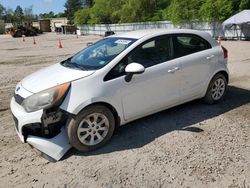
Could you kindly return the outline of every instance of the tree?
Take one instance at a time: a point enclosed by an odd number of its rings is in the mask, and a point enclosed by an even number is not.
[[[160,21],[166,19],[164,18],[168,18],[165,15],[166,10],[169,6],[171,4],[171,0],[156,0],[156,10],[153,17],[149,20],[154,21]]]
[[[241,0],[239,8],[240,8],[240,10],[250,9],[250,0]]]
[[[52,11],[51,11],[48,13],[39,14],[39,17],[44,19],[51,18],[56,18],[65,17],[66,16],[65,13],[61,12],[60,12],[56,14]]]
[[[79,24],[84,23],[89,23],[93,24],[102,23],[106,24],[109,23],[116,23],[137,22],[152,21],[169,20],[175,23],[184,23],[188,22],[197,21],[213,22],[222,21],[244,9],[250,9],[250,0],[118,0],[83,0],[83,5],[84,9],[79,11],[75,15],[75,22]]]
[[[5,13],[5,9],[6,10],[4,6],[1,4],[0,5],[0,18],[2,19]]]
[[[151,21],[155,14],[157,10],[157,6],[159,2],[160,1],[154,0],[127,0],[122,7],[120,14],[121,15],[120,22],[136,22]]]
[[[36,18],[36,17],[33,13],[33,6],[31,6],[29,7],[24,9],[24,21],[27,22],[31,22],[35,20]]]
[[[74,18],[74,23],[79,24],[87,24],[90,19],[90,9],[88,8],[84,8],[79,10],[75,13]]]
[[[83,4],[82,0],[67,0],[65,4],[65,8],[66,8],[65,12],[67,19],[68,17],[69,23],[69,24],[73,24],[74,17],[74,13],[78,11],[77,10],[81,9]]]
[[[232,15],[233,13],[232,1],[230,0],[206,0],[205,4],[204,2],[200,10],[201,16],[204,21],[212,22],[219,21],[223,21]]]
[[[109,5],[108,1],[104,0],[95,0],[95,4],[94,5],[91,9],[90,14],[90,22],[91,24],[100,23],[111,23],[111,7],[109,7]]]
[[[174,23],[182,23],[186,22],[195,21],[199,19],[199,11],[202,4],[202,1],[192,0],[173,0],[170,5],[166,10],[165,8],[165,17],[170,19]]]
[[[125,2],[125,3],[122,7],[121,11],[120,12],[121,17],[120,20],[121,23],[125,23],[142,21],[142,11],[140,11],[141,4],[140,0],[129,0]]]
[[[22,10],[21,6],[18,5],[15,10],[14,12],[15,16],[22,17],[24,16],[23,9]]]
[[[84,0],[83,2],[83,6],[86,8],[91,8],[92,7],[94,2],[92,1],[94,0]]]
[[[22,10],[21,6],[18,5],[15,10],[14,13],[15,20],[17,24],[22,24],[24,16],[23,9]]]
[[[232,7],[232,11],[234,15],[235,14],[239,12],[239,7],[242,0],[231,0]]]
[[[56,18],[65,17],[66,16],[64,12],[60,12],[54,16],[58,17]]]
[[[9,8],[5,10],[5,16],[4,14],[3,18],[6,23],[11,23],[15,22],[14,13],[12,9],[10,8]]]

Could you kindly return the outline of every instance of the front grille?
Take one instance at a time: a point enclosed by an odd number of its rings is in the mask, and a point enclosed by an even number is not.
[[[14,120],[15,126],[18,132],[19,132],[18,124],[18,120],[13,114],[13,118]]]
[[[17,94],[14,94],[15,101],[20,105],[21,105],[24,100],[24,98]]]

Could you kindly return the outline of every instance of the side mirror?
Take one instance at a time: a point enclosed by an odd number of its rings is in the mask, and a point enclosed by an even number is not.
[[[138,63],[132,63],[128,65],[127,65],[125,69],[126,74],[125,79],[126,82],[130,82],[134,74],[141,74],[145,71],[145,67],[142,65]]]

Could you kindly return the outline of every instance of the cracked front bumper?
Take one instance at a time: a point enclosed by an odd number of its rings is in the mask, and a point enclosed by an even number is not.
[[[13,97],[10,104],[11,111],[13,115],[15,123],[15,128],[17,133],[19,137],[22,142],[26,142],[28,143],[43,153],[44,153],[49,156],[56,160],[60,160],[63,156],[71,147],[69,144],[68,138],[65,130],[65,126],[61,126],[60,132],[58,134],[51,138],[46,138],[38,135],[34,135],[24,134],[24,131],[27,125],[32,126],[34,126],[38,124],[43,124],[42,119],[43,114],[43,110],[36,111],[31,113],[27,113],[15,100]]]

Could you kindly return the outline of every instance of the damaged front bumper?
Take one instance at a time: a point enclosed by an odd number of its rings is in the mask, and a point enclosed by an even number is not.
[[[16,131],[18,135],[22,142],[27,142],[41,152],[47,155],[57,161],[61,159],[64,155],[71,147],[69,143],[67,134],[65,130],[66,120],[65,114],[61,111],[56,109],[52,110],[41,110],[29,113],[24,110],[22,106],[17,103],[14,97],[12,97],[10,105],[14,120],[15,124]]]

